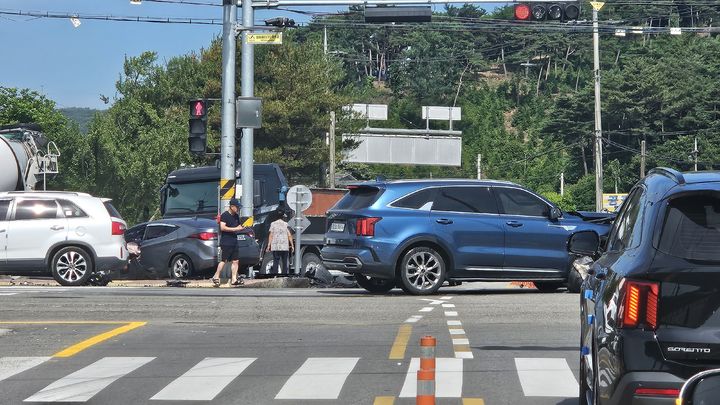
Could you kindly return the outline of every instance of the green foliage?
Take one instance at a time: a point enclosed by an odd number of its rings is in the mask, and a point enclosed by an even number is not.
[[[94,117],[100,110],[88,108],[68,107],[70,108],[62,108],[58,110],[60,112],[70,121],[74,122],[78,125],[80,130],[83,134],[87,133],[88,129],[90,123]]]

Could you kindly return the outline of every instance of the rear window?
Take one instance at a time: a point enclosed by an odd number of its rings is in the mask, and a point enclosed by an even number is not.
[[[350,191],[337,203],[333,209],[344,210],[354,210],[366,208],[372,205],[379,198],[382,193],[382,190],[376,187],[359,186],[361,187],[350,188]]]
[[[110,201],[107,201],[103,203],[105,207],[110,216],[115,218],[122,219],[122,217],[118,210],[114,207]]]
[[[720,195],[692,195],[673,199],[669,202],[662,233],[660,239],[658,249],[662,252],[674,256],[692,260],[701,260],[720,261]]]

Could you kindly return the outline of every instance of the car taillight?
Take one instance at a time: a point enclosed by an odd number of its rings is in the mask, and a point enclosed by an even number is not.
[[[213,232],[201,232],[196,234],[190,235],[190,238],[194,238],[199,239],[204,241],[213,240],[217,239],[218,235],[217,233]]]
[[[362,218],[357,220],[356,225],[356,236],[374,236],[375,232],[375,224],[383,218],[376,217],[371,217],[369,218]]]
[[[126,231],[126,227],[123,223],[115,221],[112,221],[112,235],[114,236],[118,235],[120,236],[124,235],[125,229]]]
[[[620,326],[624,328],[637,328],[644,324],[645,329],[654,330],[657,328],[657,317],[659,301],[659,283],[651,282],[643,282],[626,280],[621,288],[624,290],[624,297],[621,312]]]
[[[635,395],[648,396],[656,396],[677,397],[680,395],[680,389],[668,388],[669,389],[663,388],[635,388]]]

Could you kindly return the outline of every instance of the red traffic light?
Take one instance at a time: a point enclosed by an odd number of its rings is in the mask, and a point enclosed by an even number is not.
[[[529,5],[525,4],[517,4],[514,8],[514,15],[516,20],[529,20],[531,16],[531,9]]]
[[[191,102],[191,116],[194,117],[204,117],[206,114],[206,110],[205,101],[203,100],[195,100]]]

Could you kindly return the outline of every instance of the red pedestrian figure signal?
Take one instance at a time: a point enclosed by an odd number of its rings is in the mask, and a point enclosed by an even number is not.
[[[200,117],[205,115],[205,109],[204,102],[199,100],[194,103],[193,108],[193,115],[197,117]]]

